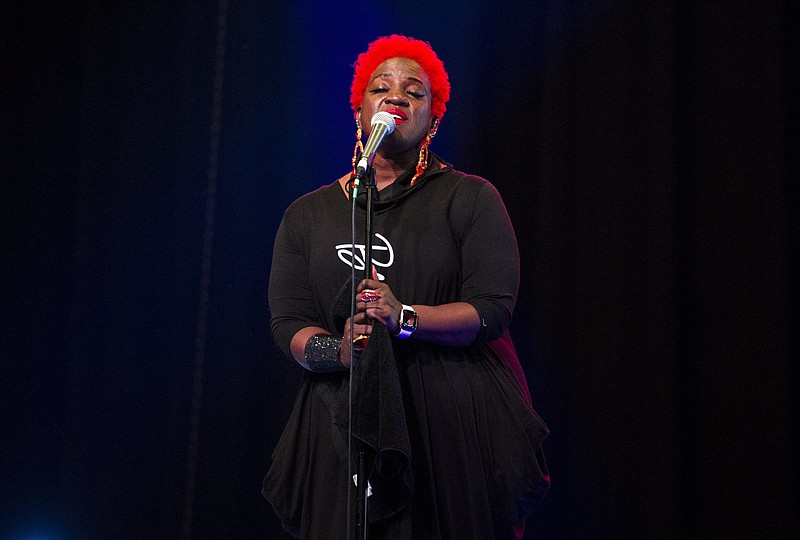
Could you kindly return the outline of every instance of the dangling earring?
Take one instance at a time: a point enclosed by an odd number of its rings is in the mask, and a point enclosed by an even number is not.
[[[359,157],[363,152],[364,149],[362,141],[362,131],[360,126],[357,121],[356,141],[351,162],[352,164],[352,172],[354,177],[356,173],[356,164]]]
[[[430,155],[429,151],[429,147],[432,141],[432,139],[436,134],[439,124],[438,119],[435,119],[431,130],[422,143],[420,147],[418,162],[415,170],[415,174],[411,180],[410,185],[414,185],[417,180],[428,167]]]
[[[429,152],[428,148],[432,139],[432,135],[428,134],[422,143],[419,152],[419,158],[416,167],[415,174],[411,180],[410,185],[414,185],[421,174],[424,172],[428,165],[429,159]]]

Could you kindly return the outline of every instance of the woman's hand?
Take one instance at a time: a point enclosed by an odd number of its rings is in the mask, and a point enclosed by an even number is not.
[[[435,306],[413,304],[419,321],[423,321],[414,332],[415,340],[451,346],[471,345],[478,335],[482,324],[481,319],[475,307],[466,302],[453,302]],[[355,300],[357,313],[366,317],[365,321],[379,321],[385,325],[389,333],[393,335],[398,333],[400,316],[403,305],[395,296],[387,284],[378,280],[376,270],[373,265],[372,279],[363,279],[358,286]]]
[[[388,285],[376,279],[375,272],[373,267],[373,279],[364,279],[358,285],[356,297],[356,308],[357,312],[365,314],[368,319],[379,321],[385,325],[390,333],[397,333],[400,315],[402,308],[402,304],[394,295]]]
[[[343,336],[341,346],[339,350],[339,362],[345,367],[350,367],[351,349],[355,360],[360,355],[372,330],[372,324],[364,313],[358,313],[352,318],[348,318],[345,323]],[[353,329],[353,333],[355,337],[355,343],[350,341],[350,329],[352,323]]]

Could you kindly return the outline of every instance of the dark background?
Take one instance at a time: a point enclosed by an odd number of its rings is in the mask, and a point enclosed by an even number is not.
[[[259,488],[293,399],[300,369],[280,357],[270,340],[266,296],[272,241],[283,210],[297,196],[339,177],[348,167],[355,132],[348,101],[352,62],[374,37],[399,32],[430,41],[450,72],[453,96],[432,148],[459,169],[485,176],[500,189],[518,233],[524,278],[512,330],[537,408],[553,431],[545,446],[554,483],[550,495],[529,521],[527,538],[797,538],[798,531],[797,407],[797,279],[798,196],[797,25],[790,2],[588,1],[410,3],[147,2],[32,1],[0,6],[2,162],[0,393],[0,537],[21,540],[133,538],[285,538]]]

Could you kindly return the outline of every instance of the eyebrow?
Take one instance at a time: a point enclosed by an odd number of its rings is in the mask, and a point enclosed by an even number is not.
[[[388,78],[392,76],[392,73],[388,72],[383,72],[385,73],[380,73],[373,77],[369,84],[371,84],[377,80],[381,78]],[[425,86],[425,83],[421,80],[410,75],[407,79],[418,83]]]

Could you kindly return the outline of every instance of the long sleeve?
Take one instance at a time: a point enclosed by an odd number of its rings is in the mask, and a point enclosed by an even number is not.
[[[314,315],[316,311],[306,269],[308,265],[299,240],[291,231],[291,218],[288,210],[281,223],[275,240],[269,285],[269,302],[271,314],[271,329],[273,341],[288,358],[292,358],[290,343],[295,333],[304,327],[321,323]]]
[[[475,343],[484,343],[499,338],[510,323],[518,291],[520,275],[518,250],[515,234],[505,207],[497,190],[489,182],[483,182],[479,189],[466,192],[472,201],[454,199],[456,203],[472,210],[464,219],[464,227],[461,240],[462,271],[461,300],[472,304],[480,314],[482,327]]]

